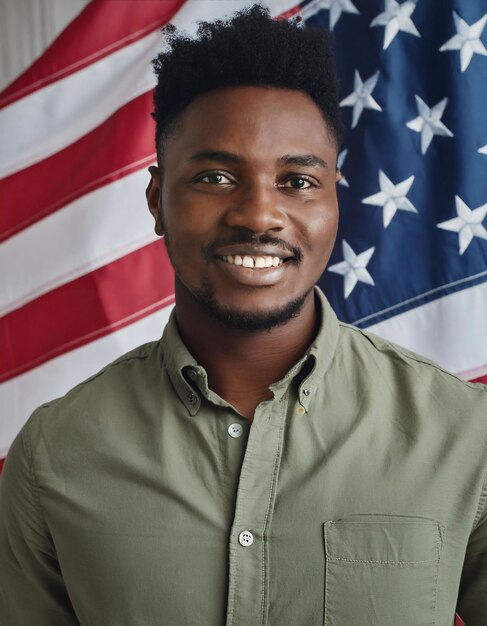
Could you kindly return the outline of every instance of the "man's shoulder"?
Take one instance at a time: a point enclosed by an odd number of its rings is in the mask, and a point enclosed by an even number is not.
[[[31,427],[34,423],[49,422],[54,424],[60,420],[67,419],[74,420],[79,414],[85,414],[91,410],[97,410],[109,405],[116,407],[126,402],[128,397],[143,391],[141,387],[146,388],[161,371],[162,367],[162,355],[160,341],[154,341],[141,345],[117,358],[89,377],[72,388],[64,395],[44,403],[35,410],[27,423],[27,427]]]
[[[12,468],[27,459],[35,475],[56,478],[75,467],[77,472],[84,464],[114,455],[120,459],[137,436],[140,425],[158,419],[160,398],[164,395],[168,384],[159,340],[140,346],[121,356],[87,379],[75,386],[63,396],[43,404],[34,411],[25,424],[13,444],[9,456]]]
[[[396,376],[400,370],[404,378],[419,381],[424,385],[443,385],[449,389],[468,394],[476,393],[487,402],[487,385],[466,381],[429,359],[421,355],[373,333],[349,324],[339,322],[343,351],[357,351],[364,357],[370,370],[376,372],[385,377]]]
[[[429,441],[432,447],[444,440],[447,432],[449,441],[455,441],[457,447],[476,458],[484,458],[487,445],[487,386],[465,381],[426,358],[365,330],[340,323],[340,338],[338,350],[335,356],[334,374],[337,386],[341,381],[346,381],[346,388],[351,390],[351,395],[367,405],[379,421],[383,419],[385,427],[393,421],[402,432],[408,432],[419,441]],[[480,453],[472,452],[481,449]]]

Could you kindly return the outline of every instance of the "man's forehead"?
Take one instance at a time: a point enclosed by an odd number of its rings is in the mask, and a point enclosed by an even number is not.
[[[227,116],[234,114],[243,114],[257,111],[276,116],[285,113],[291,114],[298,121],[308,119],[312,110],[315,118],[324,119],[321,110],[308,93],[301,90],[270,86],[248,85],[240,85],[210,90],[199,95],[190,102],[181,113],[181,117],[188,117],[193,113],[198,116],[205,114],[211,114],[216,110],[223,113]]]
[[[173,139],[185,153],[198,158],[198,154],[206,151],[225,152],[241,155],[255,146],[269,154],[275,149],[276,154],[273,158],[288,159],[308,155],[308,165],[319,165],[318,159],[329,161],[329,149],[336,153],[336,143],[320,109],[306,93],[295,90],[249,86],[241,86],[211,91],[201,95],[190,103],[182,113],[176,126],[171,134]]]

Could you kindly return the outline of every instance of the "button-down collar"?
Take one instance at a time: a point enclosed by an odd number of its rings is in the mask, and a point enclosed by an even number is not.
[[[303,371],[307,372],[300,383],[298,400],[305,413],[312,402],[317,388],[324,376],[334,356],[338,339],[339,327],[337,318],[322,291],[316,286],[315,295],[318,312],[320,318],[318,334],[306,352],[290,369],[283,378],[270,386],[275,399],[280,399],[296,376]],[[207,374],[204,368],[197,363],[183,343],[177,327],[175,312],[173,310],[163,333],[162,342],[164,363],[176,392],[191,416],[195,416],[201,405],[201,396],[218,405],[228,407],[229,405],[216,394],[209,389]]]

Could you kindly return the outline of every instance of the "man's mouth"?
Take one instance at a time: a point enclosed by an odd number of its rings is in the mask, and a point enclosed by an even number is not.
[[[233,239],[219,240],[210,246],[206,247],[203,252],[208,261],[216,259],[235,277],[245,277],[245,280],[255,280],[258,274],[260,283],[267,276],[266,280],[271,280],[271,277],[281,275],[282,269],[276,275],[276,271],[284,265],[300,265],[303,256],[300,250],[286,242],[270,235],[262,235],[258,237],[251,237],[246,241]],[[260,270],[257,272],[249,272],[249,270]]]
[[[231,265],[242,266],[246,268],[259,269],[277,267],[283,264],[284,259],[277,256],[259,256],[241,255],[237,254],[235,255],[225,255],[221,257],[225,262],[231,264]]]
[[[212,257],[217,261],[217,265],[226,277],[237,283],[249,287],[268,287],[276,284],[281,281],[287,272],[286,268],[293,262],[297,264],[298,260],[292,252],[272,245],[260,246],[244,244],[221,246]]]

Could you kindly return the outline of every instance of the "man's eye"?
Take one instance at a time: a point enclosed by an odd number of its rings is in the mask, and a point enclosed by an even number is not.
[[[312,182],[306,177],[298,176],[290,178],[281,185],[280,186],[288,188],[297,189],[299,190],[308,189],[314,186]]]
[[[208,173],[198,177],[195,182],[202,182],[208,184],[214,185],[218,185],[227,184],[232,182],[228,177],[221,173],[216,172],[212,173]]]

